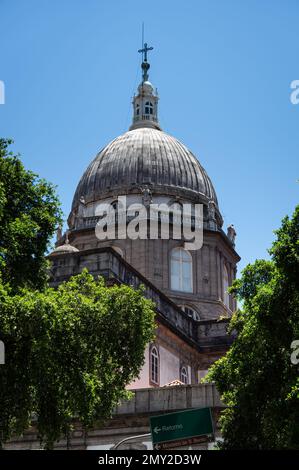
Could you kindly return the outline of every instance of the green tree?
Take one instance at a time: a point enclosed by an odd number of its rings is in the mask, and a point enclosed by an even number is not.
[[[0,270],[4,282],[9,282],[14,289],[27,285],[36,288],[41,288],[45,285],[47,277],[47,262],[44,255],[55,229],[60,221],[61,214],[54,186],[44,180],[39,178],[32,172],[25,169],[19,157],[9,152],[8,148],[12,141],[5,139],[0,139]]]
[[[72,418],[77,418],[87,427],[98,420],[101,422],[110,415],[112,410],[119,400],[127,396],[125,388],[138,374],[143,364],[145,347],[153,339],[154,323],[154,312],[152,302],[144,298],[141,290],[136,290],[125,285],[106,288],[102,279],[96,280],[85,271],[60,285],[57,290],[48,287],[43,292],[24,290],[13,296],[2,283],[0,290],[0,332],[6,348],[6,364],[0,367],[0,429],[2,433],[2,444],[14,434],[19,435],[29,426],[32,416],[36,416],[36,424],[40,438],[47,448],[51,448],[56,440],[71,429]]]
[[[74,418],[79,419],[85,427],[109,417],[113,408],[121,398],[127,396],[125,388],[139,373],[143,363],[146,344],[152,340],[154,328],[154,315],[153,304],[144,298],[141,290],[136,291],[125,285],[106,288],[103,280],[95,280],[86,271],[54,289],[47,287],[47,263],[45,252],[55,229],[60,221],[59,203],[53,186],[25,169],[19,158],[8,151],[10,140],[0,139],[0,339],[5,343],[5,364],[0,366],[0,446],[13,435],[21,435],[35,418],[40,438],[46,447],[51,448],[60,435],[69,433]]]
[[[243,302],[242,308],[234,314],[230,323],[230,330],[237,332],[237,337],[227,354],[213,365],[206,379],[215,382],[224,402],[227,406],[220,419],[224,441],[220,447],[227,449],[270,449],[299,448],[299,385],[298,366],[291,363],[291,343],[295,340],[299,340],[299,291],[298,287],[299,271],[299,205],[290,220],[287,216],[283,219],[281,228],[275,232],[277,237],[270,251],[271,261],[258,260],[244,269],[241,279],[235,281],[230,291]]]

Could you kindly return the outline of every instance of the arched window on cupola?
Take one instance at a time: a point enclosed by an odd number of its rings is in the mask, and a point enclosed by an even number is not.
[[[136,115],[139,116],[140,112],[140,106],[138,103],[136,106]]]
[[[182,248],[176,248],[171,251],[170,260],[170,279],[171,289],[176,291],[189,292],[193,292],[192,271],[192,257],[190,253],[186,250]]]
[[[153,113],[153,104],[149,101],[148,100],[145,104],[145,114],[148,115],[152,115]]]

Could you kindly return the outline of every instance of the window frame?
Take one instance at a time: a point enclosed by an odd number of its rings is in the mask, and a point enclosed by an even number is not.
[[[193,259],[191,253],[187,250],[181,247],[178,247],[171,250],[170,255],[170,288],[172,291],[189,293],[193,293]],[[190,285],[188,289],[184,289],[184,279],[183,270],[184,264],[189,264],[190,280]],[[174,286],[173,278],[175,277],[174,270],[174,263],[177,263],[179,272],[178,276],[178,286]],[[188,261],[183,259],[182,253],[186,253],[188,257]],[[180,252],[179,259],[175,259],[175,254]]]
[[[154,107],[152,102],[151,101],[147,101],[144,106],[144,113],[145,115],[152,116],[153,114]]]
[[[149,355],[149,383],[155,386],[159,386],[160,382],[160,358],[159,351],[158,347],[154,344],[150,346]],[[154,358],[154,363],[153,361]]]

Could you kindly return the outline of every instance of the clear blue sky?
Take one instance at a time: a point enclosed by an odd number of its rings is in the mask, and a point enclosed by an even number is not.
[[[137,52],[141,42],[141,22],[145,21],[146,41],[152,45],[150,79],[158,88],[160,97],[160,121],[164,130],[182,140],[195,154],[206,169],[214,184],[226,226],[234,222],[237,232],[237,249],[242,258],[240,268],[258,258],[267,257],[267,249],[273,239],[273,232],[285,214],[291,214],[298,200],[298,180],[299,107],[290,103],[290,82],[299,78],[299,2],[295,0],[245,0],[127,1],[113,0],[0,0],[0,35],[1,53],[0,76],[6,87],[6,105],[0,105],[0,136],[15,139],[14,150],[20,152],[26,166],[57,185],[64,212],[67,218],[75,189],[81,175],[92,158],[110,140],[127,130],[131,119],[131,98],[140,78],[140,58]]]

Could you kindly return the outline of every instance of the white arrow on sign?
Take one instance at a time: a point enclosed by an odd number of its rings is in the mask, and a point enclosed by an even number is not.
[[[156,426],[154,429],[153,429],[156,434],[157,434],[162,430]]]

